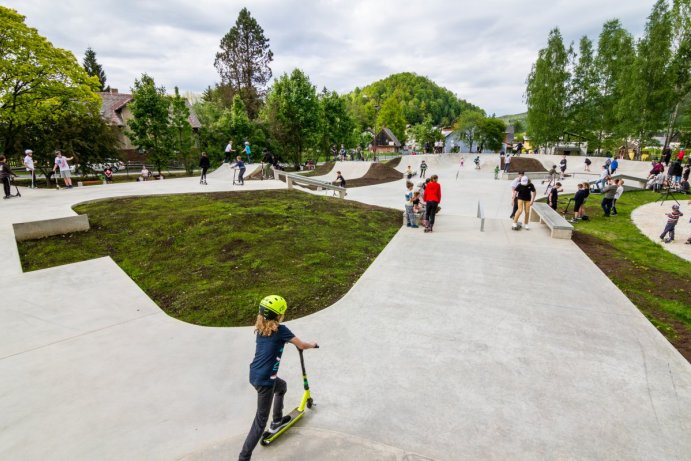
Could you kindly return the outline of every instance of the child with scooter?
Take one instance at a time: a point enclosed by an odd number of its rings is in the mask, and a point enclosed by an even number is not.
[[[258,395],[256,415],[239,457],[239,461],[250,461],[253,450],[262,437],[267,423],[273,399],[273,417],[268,433],[273,434],[283,430],[291,421],[291,417],[283,414],[283,399],[287,389],[286,382],[277,376],[280,363],[286,341],[290,342],[301,350],[319,347],[316,342],[307,343],[300,340],[284,325],[280,324],[287,309],[287,303],[283,297],[276,295],[271,295],[264,298],[260,303],[259,310],[255,326],[256,346],[254,359],[250,365],[250,383],[256,390]]]

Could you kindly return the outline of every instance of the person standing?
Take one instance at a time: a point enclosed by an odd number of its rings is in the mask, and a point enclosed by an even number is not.
[[[418,226],[416,223],[415,215],[413,210],[414,206],[413,199],[413,183],[409,181],[406,182],[405,203],[405,207],[407,227],[418,228]]]
[[[516,193],[516,188],[520,185],[522,177],[524,176],[524,172],[520,171],[515,179],[511,182],[511,194],[512,212],[509,219],[513,219],[518,209],[518,199]]]
[[[561,170],[560,179],[563,180],[564,180],[566,168],[567,168],[567,160],[565,155],[564,154],[562,158],[560,161],[560,172]]]
[[[590,159],[586,157],[584,163],[584,171],[586,172],[590,172],[590,167],[591,163],[592,163]]]
[[[251,152],[250,143],[247,141],[245,141],[245,153],[247,157],[247,163],[251,163]]]
[[[274,164],[274,158],[272,153],[268,149],[264,149],[264,154],[262,158],[262,166],[261,164],[262,172],[262,180],[266,179],[270,179],[271,166]]]
[[[201,169],[200,184],[207,185],[207,181],[206,178],[207,172],[210,166],[210,161],[206,152],[202,152],[199,163],[199,166]]]
[[[619,164],[617,158],[613,159],[610,165],[610,174],[613,175],[616,173]]]
[[[294,335],[286,326],[281,324],[288,306],[284,298],[277,295],[271,295],[264,298],[260,303],[254,330],[256,344],[254,358],[250,366],[249,381],[257,393],[257,405],[256,414],[239,456],[239,461],[247,461],[251,459],[252,452],[261,438],[267,424],[273,402],[273,415],[269,430],[270,433],[276,433],[291,420],[289,415],[283,416],[283,399],[288,387],[285,381],[277,376],[285,344],[289,342],[298,348],[304,350],[318,347],[317,342],[304,342]]]
[[[614,199],[617,189],[617,185],[609,178],[607,185],[601,190],[604,196],[601,202],[601,206],[604,212],[604,217],[610,217],[612,209]]]
[[[552,209],[556,211],[558,206],[558,193],[563,190],[561,182],[557,182],[553,187],[552,186],[548,195],[548,204]]]
[[[425,161],[426,160],[422,160],[420,166],[419,165],[420,171],[420,178],[425,178],[426,174],[427,165]]]
[[[54,173],[58,168],[63,179],[66,187],[70,189],[72,188],[71,174],[70,167],[67,161],[73,161],[74,157],[67,158],[63,156],[61,151],[57,149],[53,169]]]
[[[33,151],[30,149],[25,149],[25,156],[23,162],[27,172],[29,172],[31,177],[31,183],[30,188],[36,188],[35,183],[36,176],[35,175],[35,167],[34,162],[32,157]]]
[[[225,148],[225,152],[224,163],[231,163],[231,159],[233,150],[232,145],[232,140],[229,140],[228,143]]]
[[[6,158],[4,155],[0,155],[0,179],[3,183],[4,195],[3,199],[7,199],[11,198],[10,176],[17,176],[11,169],[11,167],[6,162]]]
[[[423,198],[426,203],[425,218],[427,224],[426,225],[425,232],[433,232],[433,227],[438,206],[441,200],[441,187],[438,181],[438,176],[435,174],[430,177],[430,182],[426,185]]]
[[[679,211],[680,208],[678,204],[673,204],[671,213],[666,213],[667,218],[667,222],[662,234],[660,235],[660,239],[666,243],[669,243],[673,241],[675,236],[675,228],[677,224],[679,219],[684,214]],[[665,238],[668,233],[670,237]]]
[[[507,173],[509,172],[512,155],[509,153],[506,154],[505,163],[505,170],[503,170]]]
[[[516,230],[519,229],[518,221],[523,213],[524,217],[524,228],[529,231],[529,225],[530,209],[536,197],[536,190],[534,186],[527,176],[522,176],[519,184],[516,188],[515,191],[517,199],[517,211],[513,219],[512,229]]]
[[[230,167],[236,167],[239,171],[238,178],[236,182],[240,184],[240,185],[244,185],[244,174],[246,170],[245,164],[240,156],[236,156],[236,162]]]
[[[622,195],[624,191],[624,180],[622,179],[618,179],[614,181],[617,188],[614,197],[612,205],[612,210],[611,215],[615,217],[618,213],[617,212],[616,205],[617,201]]]
[[[661,162],[665,164],[665,166],[668,166],[671,160],[672,152],[671,147],[667,146],[663,149]]]
[[[505,160],[506,160],[504,150],[500,151],[500,158],[499,156],[500,162],[500,170],[503,171],[505,170]]]

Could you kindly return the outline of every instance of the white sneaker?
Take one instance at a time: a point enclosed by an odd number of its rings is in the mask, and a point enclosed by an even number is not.
[[[525,224],[524,227],[525,230],[529,230],[529,225],[527,224]]]
[[[512,229],[517,229],[518,227],[519,226],[515,223],[512,224]]]

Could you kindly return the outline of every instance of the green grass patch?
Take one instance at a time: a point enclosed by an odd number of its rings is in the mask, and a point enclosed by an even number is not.
[[[661,195],[650,191],[631,192],[627,190],[617,202],[618,215],[606,218],[600,207],[602,196],[591,194],[586,205],[590,220],[578,222],[575,226],[574,240],[646,316],[687,358],[691,361],[691,280],[690,273],[691,263],[667,251],[660,245],[642,234],[631,220],[631,212],[640,206],[658,200]],[[666,222],[664,212],[669,212],[674,201],[668,201],[660,207],[660,233]],[[560,197],[559,211],[563,209],[570,196]]]
[[[302,317],[331,305],[347,292],[400,228],[400,211],[292,191],[255,191],[123,198],[89,203],[74,207],[79,214],[89,214],[91,231],[19,243],[19,250],[24,270],[30,271],[110,255],[136,283],[169,315],[191,323],[212,326],[254,325],[258,303],[267,294],[281,294],[290,303],[287,318]]]

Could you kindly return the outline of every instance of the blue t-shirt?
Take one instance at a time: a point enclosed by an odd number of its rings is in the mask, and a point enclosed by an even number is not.
[[[256,336],[256,348],[254,360],[250,365],[250,375],[249,380],[252,385],[259,386],[273,386],[277,375],[285,343],[289,341],[296,336],[284,325],[279,325],[278,331],[269,336],[263,336],[257,333]]]
[[[237,168],[240,169],[246,169],[244,162],[242,160],[238,160],[236,163]]]

